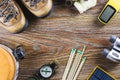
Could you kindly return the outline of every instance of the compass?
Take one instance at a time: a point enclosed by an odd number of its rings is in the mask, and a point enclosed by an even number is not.
[[[56,66],[56,63],[55,62],[41,66],[35,75],[36,76],[31,77],[30,76],[28,80],[41,80],[39,79],[45,80],[50,78],[54,75]]]
[[[40,78],[46,79],[50,78],[55,72],[56,63],[54,61],[53,63],[45,65],[42,66],[39,70],[39,75],[42,77]]]
[[[40,72],[39,72],[41,76],[41,77],[46,78],[48,78],[52,76],[53,72],[53,71],[52,67],[48,66],[43,66],[40,68]]]

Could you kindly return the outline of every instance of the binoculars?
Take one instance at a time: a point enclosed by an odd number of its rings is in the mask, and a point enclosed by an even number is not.
[[[113,44],[110,50],[106,49],[103,50],[103,55],[107,58],[115,62],[120,62],[120,38],[116,37],[117,36],[112,35],[110,39],[110,42]]]

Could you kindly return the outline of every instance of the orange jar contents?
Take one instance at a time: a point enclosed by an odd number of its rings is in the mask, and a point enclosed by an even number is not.
[[[0,79],[3,80],[16,80],[18,74],[19,64],[14,55],[13,56],[13,51],[9,48],[5,46],[0,44]]]

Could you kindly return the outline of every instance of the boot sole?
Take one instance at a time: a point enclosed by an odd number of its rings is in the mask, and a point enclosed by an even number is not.
[[[17,34],[22,32],[26,30],[27,27],[28,29],[28,20],[26,20],[26,22],[24,26],[20,31],[14,33],[12,34]]]

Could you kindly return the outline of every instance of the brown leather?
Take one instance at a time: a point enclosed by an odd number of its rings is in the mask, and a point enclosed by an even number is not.
[[[45,16],[51,11],[52,7],[53,3],[52,5],[52,0],[21,0],[22,2],[29,11],[33,14],[38,17],[42,17]]]
[[[0,0],[0,26],[4,28],[12,33],[16,33],[20,31],[25,27],[26,21],[26,20],[22,11],[15,1],[16,0]]]

